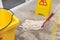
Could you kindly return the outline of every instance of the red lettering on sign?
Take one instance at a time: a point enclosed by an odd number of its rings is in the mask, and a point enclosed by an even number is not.
[[[38,3],[41,5],[47,6],[47,4],[46,0],[42,0]]]
[[[2,40],[2,37],[0,37],[0,40]]]

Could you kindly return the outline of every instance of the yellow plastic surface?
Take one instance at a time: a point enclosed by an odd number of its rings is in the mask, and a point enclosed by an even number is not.
[[[17,19],[14,15],[11,23],[11,24],[4,29],[0,31],[0,40],[15,40],[15,31],[16,27],[20,24],[19,23],[18,17]],[[3,21],[3,22],[2,26],[6,24],[4,23],[5,21],[8,23],[9,18],[11,17],[8,17],[12,15],[11,14],[7,15],[9,14],[6,14],[7,16],[4,15],[3,17],[1,15],[1,20],[2,18],[6,19],[4,20]],[[6,11],[5,11],[1,14],[5,13],[9,13]],[[7,18],[8,20],[6,21],[6,20]],[[0,29],[2,28],[1,26]],[[4,18],[4,17],[5,17],[6,18]]]
[[[12,17],[12,13],[8,10],[0,8],[0,29],[1,29],[10,23]]]
[[[48,17],[49,13],[50,13],[51,9],[52,0],[37,0],[36,11],[35,10],[36,15],[40,14],[46,17]]]
[[[19,23],[19,20],[14,16],[13,15],[13,20],[11,24],[6,28],[4,30],[0,31],[0,40],[15,40],[15,30]]]

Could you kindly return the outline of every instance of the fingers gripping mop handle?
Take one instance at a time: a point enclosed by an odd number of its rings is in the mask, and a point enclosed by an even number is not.
[[[60,3],[55,9],[49,16],[44,22],[41,27],[44,27],[45,23],[47,23],[54,15],[57,10],[60,6]]]

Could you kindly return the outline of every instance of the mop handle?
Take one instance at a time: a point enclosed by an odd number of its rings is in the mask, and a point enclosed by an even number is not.
[[[44,27],[45,23],[49,21],[50,19],[55,13],[60,6],[60,4],[58,4],[54,11],[53,10],[53,14],[52,12],[49,17],[46,19],[41,27]]]
[[[50,19],[54,14],[55,13],[51,13],[49,17],[46,19],[41,27],[44,27],[45,23],[49,21]]]

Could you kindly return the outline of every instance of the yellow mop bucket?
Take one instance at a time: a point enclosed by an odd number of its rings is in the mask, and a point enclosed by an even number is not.
[[[15,40],[15,31],[16,27],[19,23],[18,17],[17,19],[15,16],[14,17],[11,11],[4,9],[0,8],[0,40]]]

